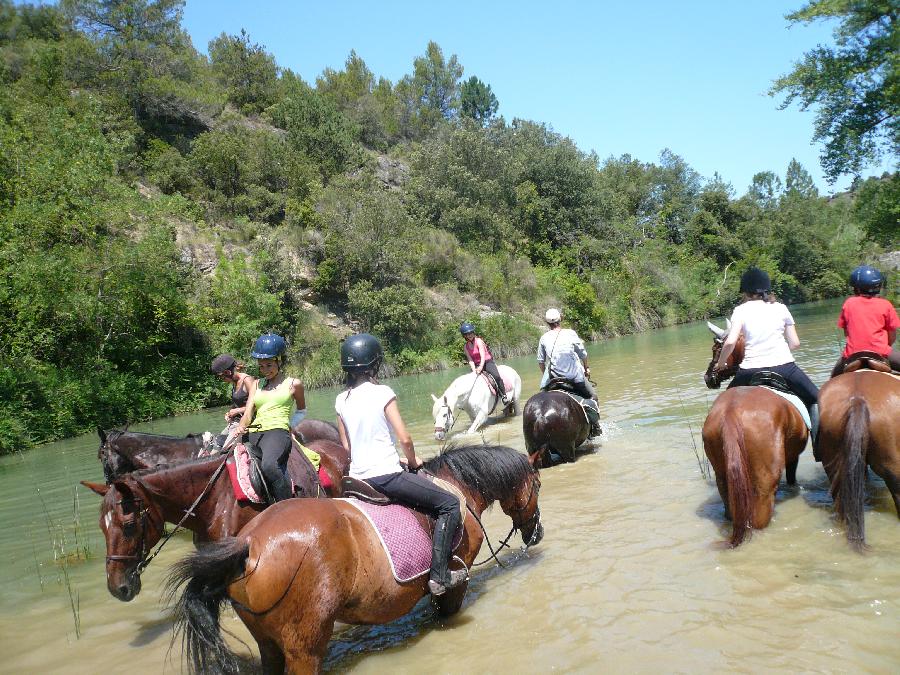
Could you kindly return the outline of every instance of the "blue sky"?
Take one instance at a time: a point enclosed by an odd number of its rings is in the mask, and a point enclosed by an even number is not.
[[[657,161],[662,148],[669,148],[707,178],[717,171],[742,195],[757,171],[772,170],[782,176],[794,156],[808,169],[823,193],[845,188],[851,180],[846,176],[830,188],[823,179],[818,159],[819,147],[811,144],[814,114],[795,107],[778,111],[779,101],[766,95],[770,83],[817,43],[831,44],[831,24],[788,27],[784,15],[804,4],[803,0],[644,2],[384,2],[371,1],[292,2],[187,0],[183,21],[197,48],[205,52],[208,42],[223,31],[232,35],[245,28],[253,41],[264,45],[282,67],[289,67],[312,84],[325,67],[341,69],[351,49],[355,49],[373,72],[394,82],[412,71],[413,59],[424,53],[429,39],[438,42],[447,57],[455,53],[466,72],[490,84],[500,103],[499,114],[547,123],[586,151],[595,150],[601,158],[629,154],[643,161]],[[872,167],[867,174],[879,174],[890,165]]]

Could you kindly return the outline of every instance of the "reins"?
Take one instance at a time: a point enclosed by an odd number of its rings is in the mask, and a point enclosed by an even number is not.
[[[488,534],[480,518],[467,502],[467,509],[475,519],[483,533],[490,552],[490,556],[479,562],[473,562],[470,568],[481,566],[494,560],[502,569],[514,564],[522,557],[533,543],[537,535],[540,524],[540,510],[537,506],[533,519],[537,519],[531,538],[522,547],[516,556],[511,560],[505,563],[499,559],[498,552],[509,547],[508,542],[514,533],[521,528],[521,523],[518,527],[515,522],[506,536],[495,551],[492,545]],[[522,512],[531,502],[532,497],[539,488],[539,481],[533,480],[531,484],[531,489],[525,506],[516,510],[516,514]]]

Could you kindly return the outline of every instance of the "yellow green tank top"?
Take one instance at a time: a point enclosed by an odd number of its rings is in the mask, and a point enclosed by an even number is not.
[[[275,429],[289,429],[290,416],[294,402],[291,391],[292,378],[287,378],[274,389],[264,391],[265,380],[260,379],[254,398],[255,416],[250,430],[260,432]]]

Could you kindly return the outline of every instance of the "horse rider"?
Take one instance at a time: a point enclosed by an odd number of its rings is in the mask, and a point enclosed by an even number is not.
[[[421,467],[423,461],[415,454],[413,442],[400,414],[395,394],[390,387],[378,383],[377,374],[383,359],[383,351],[378,339],[366,332],[348,337],[341,346],[341,367],[346,373],[346,389],[336,397],[335,406],[341,443],[351,456],[349,475],[365,482],[393,500],[425,512],[435,518],[429,590],[435,597],[464,582],[468,577],[466,569],[449,571],[452,540],[461,521],[459,500],[424,477],[404,470],[404,463],[411,472]],[[406,461],[400,459],[397,445],[402,449]]]
[[[541,383],[542,389],[551,378],[560,378],[566,380],[577,394],[590,399],[597,400],[596,392],[587,378],[590,374],[584,343],[574,330],[561,327],[562,316],[558,309],[551,308],[546,311],[545,320],[549,328],[540,339],[537,354],[537,362],[543,375]]]
[[[884,283],[884,276],[880,271],[870,266],[863,265],[853,269],[849,281],[855,295],[847,298],[843,304],[837,326],[845,331],[846,343],[843,351],[831,374],[832,378],[842,373],[848,357],[856,353],[865,351],[875,353],[886,358],[894,371],[900,371],[900,351],[894,346],[900,319],[892,303],[878,296]]]
[[[249,397],[249,385],[257,379],[245,372],[245,365],[227,353],[216,356],[211,363],[210,370],[211,374],[223,381],[232,384],[231,397],[232,407],[225,414],[225,422],[230,422],[241,417],[244,413],[246,404]]]
[[[715,370],[720,371],[726,368],[726,363],[741,335],[745,338],[744,356],[734,377],[727,388],[749,385],[753,374],[762,371],[775,372],[783,377],[792,391],[802,400],[809,412],[814,449],[818,430],[818,389],[801,368],[796,365],[792,353],[800,344],[793,317],[785,304],[770,300],[771,284],[769,274],[756,267],[749,267],[741,277],[740,286],[743,302],[734,309],[731,318],[731,327],[722,347]]]
[[[249,396],[237,430],[240,437],[250,430],[249,442],[259,448],[262,454],[260,466],[273,501],[280,501],[291,497],[291,485],[287,473],[287,464],[292,446],[291,432],[292,409],[295,404],[298,412],[292,418],[298,422],[305,416],[306,411],[304,387],[298,379],[286,377],[283,368],[285,359],[286,345],[284,338],[272,333],[259,336],[250,355],[257,360],[260,379],[250,384]]]
[[[463,322],[459,329],[465,341],[465,349],[468,362],[471,369],[477,377],[484,371],[488,373],[493,380],[500,400],[504,406],[509,404],[505,389],[505,385],[490,351],[486,343],[481,337],[477,336],[474,324],[470,322]]]

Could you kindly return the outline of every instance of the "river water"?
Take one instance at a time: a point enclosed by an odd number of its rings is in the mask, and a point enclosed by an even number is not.
[[[420,673],[590,671],[638,672],[759,671],[763,670],[896,672],[900,667],[900,527],[885,485],[872,475],[866,517],[869,553],[853,554],[832,518],[826,477],[807,449],[801,458],[796,489],[781,488],[772,525],[735,551],[714,547],[729,532],[717,491],[701,472],[700,426],[717,392],[705,390],[701,377],[710,355],[711,338],[703,323],[696,323],[593,344],[589,349],[606,431],[597,449],[571,464],[542,471],[541,505],[546,532],[544,541],[507,569],[491,567],[474,572],[463,612],[445,621],[434,618],[426,601],[405,618],[383,627],[338,627],[325,665],[331,671]],[[168,566],[193,548],[188,538],[177,536],[147,570],[141,594],[129,604],[116,600],[105,590],[104,547],[97,520],[97,497],[77,484],[82,479],[102,481],[95,435],[49,444],[0,462],[0,672],[182,672],[181,645],[170,648],[170,624],[160,591]],[[802,344],[796,359],[816,383],[823,383],[841,347],[835,323],[840,304],[829,302],[793,308]],[[420,453],[427,458],[439,449],[431,438],[430,393],[441,393],[460,370],[390,380]],[[221,409],[133,427],[140,430],[177,435],[221,427]],[[483,438],[524,449],[520,417],[490,424]],[[307,396],[312,417],[332,419],[335,390],[314,390]],[[531,356],[506,361],[522,375],[524,396],[536,391],[539,372]],[[495,540],[505,534],[510,523],[497,508],[484,522]],[[252,645],[252,639],[230,610],[222,623]]]

